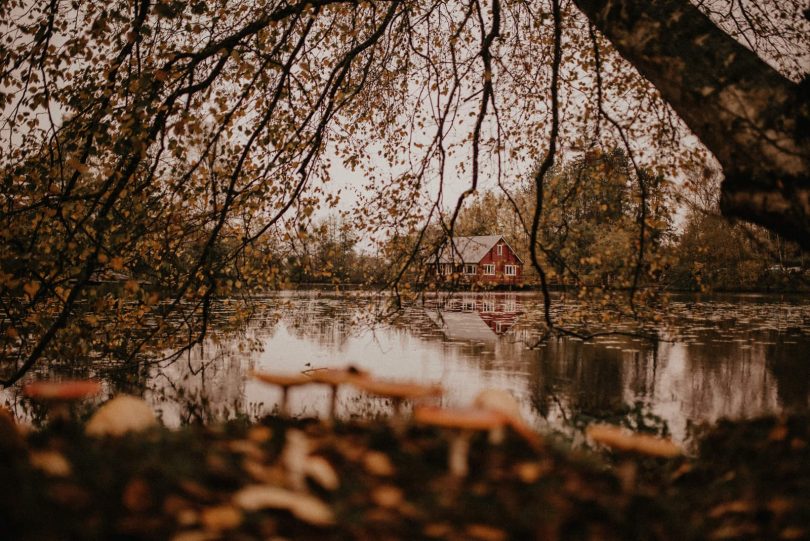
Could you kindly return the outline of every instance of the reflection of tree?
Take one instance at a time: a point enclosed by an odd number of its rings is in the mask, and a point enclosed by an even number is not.
[[[623,404],[625,365],[618,350],[609,350],[570,340],[550,341],[544,348],[539,350],[538,374],[533,382],[534,404],[540,414],[547,418],[552,410],[566,408],[570,411],[593,413],[615,410]]]
[[[765,364],[766,352],[765,347],[754,342],[753,347],[745,342],[718,342],[716,337],[711,339],[709,334],[702,334],[700,343],[661,344],[661,355],[670,358],[666,367],[662,367],[659,391],[677,396],[686,417],[703,419],[709,421],[725,416],[738,417],[749,417],[773,411],[776,407],[771,378]]]
[[[350,334],[358,328],[359,307],[346,300],[313,298],[294,303],[284,314],[283,321],[291,334],[297,338],[315,340],[319,345],[340,348]]]
[[[767,348],[766,361],[766,367],[775,380],[777,396],[780,406],[791,409],[807,409],[810,405],[810,365],[807,361],[807,345],[802,349],[791,344],[782,344],[778,343]],[[783,337],[777,337],[778,341]]]
[[[217,342],[213,340],[207,340],[202,344],[192,349],[182,358],[165,367],[160,367],[153,372],[149,389],[159,408],[163,411],[164,419],[170,423],[181,422],[199,422],[228,417],[243,410],[244,391],[246,374],[255,360],[256,352],[244,350],[239,341]]]

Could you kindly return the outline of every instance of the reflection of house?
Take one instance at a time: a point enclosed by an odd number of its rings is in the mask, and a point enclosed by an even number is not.
[[[468,340],[491,341],[510,330],[522,312],[517,310],[516,301],[490,297],[479,298],[452,298],[443,303],[434,310],[427,311],[429,316],[442,330],[447,338],[457,340]]]
[[[523,262],[500,234],[487,236],[455,237],[440,250],[437,262],[437,271],[439,276],[445,279],[457,278],[466,281],[493,284],[520,284],[522,280]]]

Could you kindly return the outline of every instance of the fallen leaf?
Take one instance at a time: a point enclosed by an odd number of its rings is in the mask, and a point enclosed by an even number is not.
[[[337,473],[328,461],[322,457],[316,456],[311,456],[306,461],[304,467],[305,475],[310,478],[323,488],[331,491],[336,490],[339,486],[339,479]]]
[[[783,516],[794,508],[794,503],[791,501],[785,498],[776,497],[769,501],[766,506],[769,511],[773,514],[778,517]]]
[[[220,531],[233,529],[239,526],[243,520],[243,515],[239,508],[229,505],[210,507],[202,510],[200,516],[200,521],[203,526],[209,530]]]
[[[470,537],[484,541],[503,541],[507,538],[507,534],[503,530],[490,526],[482,524],[471,524],[466,528],[466,532]]]
[[[386,477],[394,475],[395,471],[394,467],[389,457],[385,453],[374,451],[368,451],[363,457],[363,465],[365,469],[369,474],[377,476]]]
[[[151,505],[150,489],[147,483],[141,478],[134,478],[128,483],[123,492],[122,497],[122,501],[125,507],[131,511],[136,512],[142,512],[147,510]]]
[[[423,531],[424,535],[428,537],[438,538],[447,537],[452,531],[452,525],[445,523],[431,523],[424,526]]]
[[[795,527],[789,527],[782,530],[779,535],[779,538],[782,539],[792,540],[805,539],[808,533],[806,529]]]
[[[751,513],[757,508],[752,502],[744,500],[734,500],[736,501],[727,502],[714,507],[709,511],[708,516],[712,518],[718,518],[727,514],[742,514]]]
[[[781,423],[774,426],[774,427],[769,434],[768,439],[771,441],[783,441],[787,437],[788,433],[788,428],[785,424]]]
[[[214,500],[214,493],[196,481],[185,479],[179,482],[180,488],[187,494],[197,500],[205,502]]]
[[[255,442],[247,440],[235,440],[229,442],[227,446],[230,451],[236,454],[241,454],[254,460],[258,461],[262,461],[266,455]]]
[[[247,434],[247,437],[249,440],[259,444],[264,443],[268,441],[272,438],[272,430],[265,426],[258,425],[250,428]]]
[[[377,505],[384,508],[396,508],[404,501],[404,493],[398,488],[392,485],[382,485],[374,489],[371,494],[372,501]]]
[[[515,467],[515,471],[518,477],[523,483],[530,484],[535,483],[543,475],[549,471],[549,466],[547,465],[536,462],[520,462]]]
[[[46,451],[31,451],[29,459],[33,467],[51,476],[58,477],[65,477],[70,475],[72,471],[71,465],[65,457],[60,453],[56,451],[44,450]]]
[[[171,541],[211,541],[220,537],[217,533],[200,530],[193,530],[189,531],[181,532],[171,538]]]
[[[237,506],[247,511],[257,511],[263,509],[285,509],[290,511],[294,516],[307,523],[318,526],[326,526],[334,524],[334,516],[331,510],[325,503],[311,495],[290,491],[282,488],[264,485],[251,485],[241,489],[234,495],[233,500]]]

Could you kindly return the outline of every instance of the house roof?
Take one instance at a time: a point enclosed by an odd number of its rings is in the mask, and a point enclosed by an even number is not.
[[[452,249],[447,243],[442,249],[439,258],[439,262],[444,263],[479,263],[490,250],[501,240],[508,245],[502,235],[488,235],[485,236],[453,237],[451,240],[456,249]],[[522,261],[518,256],[518,260]]]

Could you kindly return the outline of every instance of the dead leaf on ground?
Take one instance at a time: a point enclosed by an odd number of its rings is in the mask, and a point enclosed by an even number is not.
[[[363,457],[363,466],[368,473],[372,475],[384,477],[393,476],[395,472],[395,469],[389,457],[384,453],[376,451],[368,451]]]
[[[548,464],[536,462],[520,462],[515,467],[515,471],[519,479],[526,484],[531,484],[537,481],[550,470],[550,466]]]
[[[264,509],[287,509],[295,516],[303,521],[313,525],[324,526],[334,524],[334,516],[331,509],[322,501],[310,495],[291,491],[278,487],[263,485],[253,485],[242,488],[234,495],[233,500],[237,506],[247,511],[256,511]]]
[[[214,498],[214,493],[199,483],[189,479],[184,479],[179,482],[179,486],[186,494],[199,501],[204,502],[212,501]]]
[[[284,471],[279,466],[268,466],[246,457],[242,463],[242,468],[253,480],[263,484],[282,484],[286,476]]]
[[[200,521],[205,528],[215,531],[220,531],[233,529],[239,526],[243,520],[243,515],[241,510],[231,505],[225,505],[221,506],[211,507],[203,509],[200,515]]]
[[[779,535],[779,539],[793,540],[806,539],[809,532],[805,529],[796,527],[789,527],[781,531]]]
[[[371,494],[372,501],[377,505],[384,508],[396,508],[404,501],[404,495],[401,489],[392,485],[381,485],[373,490]]]
[[[142,512],[147,510],[151,505],[151,493],[149,485],[142,478],[134,478],[128,483],[123,492],[122,497],[122,502],[127,509],[134,512]]]
[[[228,442],[227,447],[229,451],[235,454],[239,454],[251,459],[261,462],[265,459],[265,454],[255,441],[248,440],[235,440]]]
[[[251,441],[255,443],[260,444],[264,443],[268,441],[272,438],[272,431],[269,427],[258,425],[250,428],[247,434],[247,438]]]
[[[503,541],[507,539],[507,533],[501,529],[482,524],[472,524],[466,527],[466,533],[472,538],[484,541]]]
[[[423,530],[422,530],[425,536],[435,538],[440,538],[447,537],[451,533],[453,529],[451,525],[447,523],[429,523],[424,526]]]
[[[718,518],[728,514],[743,514],[755,512],[756,508],[755,503],[744,500],[734,500],[736,501],[727,502],[714,507],[709,511],[708,516],[712,518]]]
[[[30,463],[35,468],[51,476],[58,477],[64,477],[69,476],[72,472],[72,468],[68,460],[59,452],[51,450],[44,450],[40,451],[32,451],[29,456]]]
[[[171,541],[211,541],[220,537],[217,533],[200,530],[191,530],[178,533],[178,534],[171,538]]]
[[[323,488],[330,491],[336,490],[340,485],[338,475],[333,467],[325,458],[317,456],[311,456],[306,461],[304,467],[305,474]]]

